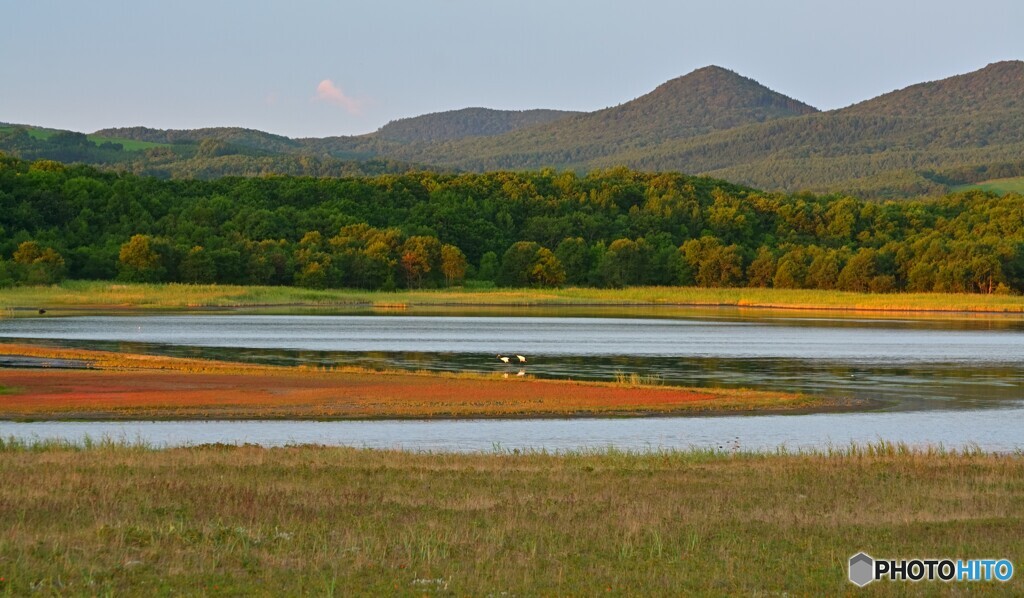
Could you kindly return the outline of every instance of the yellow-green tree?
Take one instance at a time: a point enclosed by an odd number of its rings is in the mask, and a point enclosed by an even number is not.
[[[34,241],[22,242],[13,255],[17,277],[21,282],[31,285],[43,285],[56,283],[63,279],[66,271],[66,266],[63,257],[55,250],[51,248],[44,248]]]
[[[457,246],[446,244],[441,247],[441,268],[448,286],[456,285],[462,282],[465,277],[467,266],[466,256]]]
[[[294,256],[296,269],[295,276],[295,285],[311,288],[327,288],[330,284],[330,274],[332,266],[332,257],[323,250],[322,235],[317,231],[312,231],[305,234],[301,240]]]
[[[742,251],[739,246],[734,244],[726,246],[713,236],[706,236],[699,239],[693,239],[683,244],[680,249],[687,264],[694,275],[696,283],[700,286],[709,287],[730,287],[742,285],[744,272]]]
[[[153,238],[148,235],[136,234],[121,246],[119,254],[119,279],[137,282],[160,282],[166,275],[166,270]]]
[[[406,285],[412,288],[419,288],[428,283],[432,283],[438,281],[441,258],[441,245],[436,237],[428,236],[411,236],[403,243],[400,250],[401,257],[399,262]]]
[[[530,272],[529,281],[533,286],[550,287],[558,287],[565,283],[566,276],[562,264],[550,250],[544,247],[540,247],[535,256]]]
[[[499,274],[499,282],[506,286],[539,286],[546,287],[559,286],[565,283],[566,278],[564,268],[554,253],[534,242],[521,241],[514,244],[506,252],[502,259],[501,270]]]

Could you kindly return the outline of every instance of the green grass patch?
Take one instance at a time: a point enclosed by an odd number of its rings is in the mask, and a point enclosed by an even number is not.
[[[973,190],[979,190],[993,192],[1002,195],[1013,193],[1024,194],[1024,177],[1013,177],[1009,178],[995,179],[974,184],[957,186],[953,190],[957,192]]]
[[[98,145],[107,142],[122,144],[124,151],[139,151],[152,148],[161,147],[169,147],[169,144],[110,137],[106,137],[93,135],[87,135],[88,139],[92,141]]]
[[[71,308],[80,307],[118,307],[168,309],[208,307],[283,307],[376,306],[382,309],[400,309],[419,306],[722,306],[770,308],[924,312],[983,312],[1024,313],[1024,297],[1007,295],[920,293],[874,294],[819,290],[763,289],[725,289],[686,287],[637,287],[622,289],[567,288],[547,289],[466,288],[392,292],[352,290],[316,290],[291,287],[167,284],[131,284],[91,281],[69,281],[51,287],[16,287],[0,289],[0,309],[19,307]]]
[[[633,453],[614,450],[566,454],[427,454],[305,446],[271,449],[217,446],[162,450],[94,441],[90,446],[9,441],[0,444],[0,593],[59,595],[455,595],[459,596],[844,595],[854,591],[846,578],[846,559],[862,550],[877,557],[1011,558],[1015,563],[1024,552],[1024,457],[920,450],[885,444],[806,454],[759,454],[723,451]],[[875,583],[861,591],[867,594],[964,592],[1015,595],[1024,593],[1024,576],[1016,575],[1009,584]]]

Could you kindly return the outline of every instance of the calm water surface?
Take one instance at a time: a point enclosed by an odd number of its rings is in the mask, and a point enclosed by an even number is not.
[[[824,449],[885,440],[919,446],[942,446],[949,449],[975,447],[988,451],[1013,452],[1024,450],[1024,404],[1007,408],[952,412],[938,410],[892,413],[858,413],[805,415],[607,419],[310,422],[304,421],[122,422],[53,422],[17,423],[0,421],[0,437],[16,437],[28,440],[57,438],[81,442],[86,437],[145,442],[157,446],[177,446],[210,443],[252,443],[267,446],[295,444],[315,444],[425,451],[467,452],[540,449],[558,452],[612,447],[635,450],[706,448],[727,450]]]

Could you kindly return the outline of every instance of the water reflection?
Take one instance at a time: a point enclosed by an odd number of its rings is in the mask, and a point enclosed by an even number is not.
[[[47,318],[0,321],[0,337],[69,340],[116,341],[197,346],[328,351],[360,351],[470,353],[485,355],[519,352],[530,355],[613,356],[833,359],[851,362],[989,362],[1024,363],[1024,331],[1015,328],[991,330],[933,328],[912,322],[801,320],[797,322],[733,320],[509,317],[341,316],[180,316],[168,316]]]

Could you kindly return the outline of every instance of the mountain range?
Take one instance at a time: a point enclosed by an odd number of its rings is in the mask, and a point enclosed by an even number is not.
[[[0,150],[24,157],[86,162],[158,176],[206,178],[225,175],[300,174],[323,176],[374,174],[420,168],[472,171],[551,168],[583,171],[621,166],[648,171],[668,170],[708,175],[767,190],[843,192],[872,197],[900,197],[943,192],[955,185],[1024,174],[1024,61],[997,62],[971,73],[906,87],[838,110],[822,111],[724,68],[711,65],[665,83],[649,93],[620,105],[593,112],[546,110],[509,111],[471,108],[396,120],[367,135],[296,139],[242,128],[163,130],[137,127],[100,130],[88,136],[13,125],[0,127]]]

